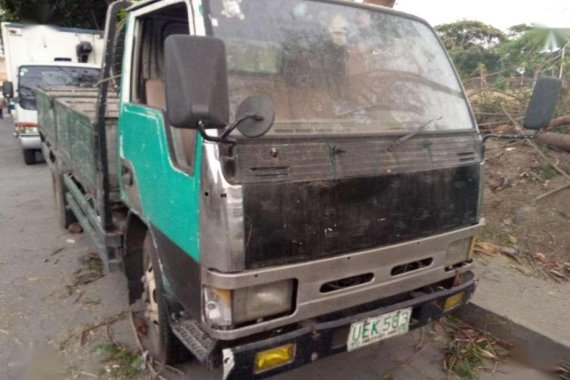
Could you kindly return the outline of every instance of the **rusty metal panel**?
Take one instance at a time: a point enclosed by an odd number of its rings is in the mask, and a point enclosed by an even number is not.
[[[39,115],[41,124],[45,124],[46,137],[49,141],[62,167],[73,175],[93,198],[98,199],[100,195],[98,191],[101,179],[99,173],[98,148],[97,133],[95,124],[97,92],[93,89],[64,88],[60,87],[42,91],[37,94],[41,110]],[[110,96],[109,100],[106,121],[109,169],[110,175],[110,191],[114,192],[118,191],[116,144],[116,130],[118,115],[118,99]]]
[[[371,248],[392,245],[447,232],[477,224],[480,172],[480,164],[423,171],[328,180],[318,180],[291,182],[269,182],[244,185],[244,213],[245,233],[248,238],[245,243],[246,263],[247,268],[255,268],[313,260]]]
[[[472,133],[464,134],[428,135],[420,135],[405,141],[396,148],[391,149],[391,145],[396,137],[390,136],[359,138],[329,139],[322,142],[268,143],[242,144],[237,147],[237,165],[236,180],[243,183],[257,183],[291,181],[321,180],[415,172],[448,168],[478,163],[482,160],[478,137]]]

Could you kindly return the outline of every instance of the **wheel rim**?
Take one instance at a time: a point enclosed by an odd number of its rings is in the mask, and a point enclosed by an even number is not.
[[[144,278],[145,288],[145,317],[157,330],[159,325],[159,320],[158,303],[156,297],[156,280],[151,262],[147,267]]]
[[[159,306],[157,298],[157,290],[155,272],[154,272],[152,263],[149,258],[146,268],[144,276],[143,275],[144,291],[143,298],[145,303],[144,318],[147,325],[147,338],[149,345],[147,348],[154,357],[158,359],[157,355],[160,355],[160,333]]]

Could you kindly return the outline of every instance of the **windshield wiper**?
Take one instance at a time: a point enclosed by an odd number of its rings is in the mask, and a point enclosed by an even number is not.
[[[426,123],[422,125],[414,131],[391,142],[387,148],[386,150],[390,152],[391,152],[396,148],[402,143],[412,138],[423,131],[426,128],[434,122],[443,119],[443,116],[440,115],[430,120]]]

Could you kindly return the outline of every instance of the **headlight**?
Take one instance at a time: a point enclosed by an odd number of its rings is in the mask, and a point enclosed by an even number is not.
[[[37,124],[25,123],[18,123],[17,126],[17,130],[19,134],[38,134],[38,129],[36,125]]]
[[[475,237],[469,237],[469,238],[458,240],[451,243],[448,248],[445,263],[446,267],[452,266],[459,263],[469,260],[475,243]]]
[[[220,326],[229,326],[286,313],[291,311],[293,305],[294,281],[292,280],[278,282],[233,290],[226,290],[204,287],[204,303],[206,319],[212,324]]]

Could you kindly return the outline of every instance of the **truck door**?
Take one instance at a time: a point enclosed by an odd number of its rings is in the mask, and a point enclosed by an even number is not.
[[[171,34],[187,34],[194,29],[189,17],[189,3],[181,2],[173,4],[169,1],[168,5],[158,3],[135,10],[130,14],[122,82],[121,109],[119,128],[120,138],[119,149],[121,180],[121,196],[125,203],[138,212],[154,234],[158,234],[197,262],[199,258],[198,245],[198,198],[200,171],[200,139],[194,130],[171,129],[165,118],[164,58],[163,54],[164,40]]]

